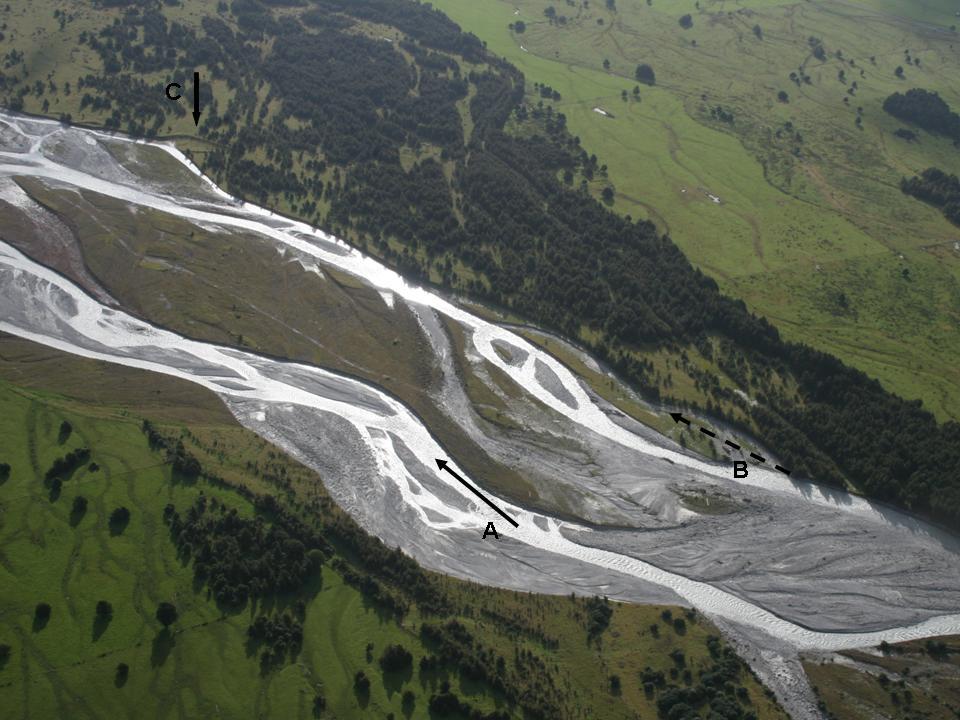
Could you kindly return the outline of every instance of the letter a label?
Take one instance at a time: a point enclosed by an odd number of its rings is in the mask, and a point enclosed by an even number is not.
[[[500,539],[493,522],[488,522],[485,530],[483,534],[483,539],[485,539],[490,535],[494,536],[495,538]]]
[[[744,461],[734,461],[734,478],[745,478],[748,476],[747,463]]]

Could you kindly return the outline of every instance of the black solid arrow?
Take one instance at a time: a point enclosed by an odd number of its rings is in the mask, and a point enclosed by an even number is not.
[[[449,467],[447,461],[439,458],[435,460],[440,470],[445,470],[470,490],[500,515],[515,527],[519,527],[518,523],[504,512],[477,489],[468,482],[456,472]]]
[[[201,112],[200,107],[199,71],[194,71],[194,81],[193,94],[194,103],[193,118],[197,127],[198,125]]]
[[[683,417],[682,413],[670,413],[670,416],[674,419],[675,423],[683,423],[690,426],[690,421]]]

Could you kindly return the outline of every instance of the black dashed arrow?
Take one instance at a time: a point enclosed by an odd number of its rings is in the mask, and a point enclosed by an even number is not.
[[[681,423],[690,426],[691,422],[680,413],[676,412],[669,414],[677,424]],[[703,426],[699,426],[699,432],[712,438],[716,438],[717,434],[713,431]],[[750,457],[760,463],[766,463],[766,458],[754,452],[749,452]],[[778,464],[774,464],[775,469],[789,476],[792,472],[788,469]],[[737,450],[741,449],[740,445],[730,440],[724,440],[725,444]]]

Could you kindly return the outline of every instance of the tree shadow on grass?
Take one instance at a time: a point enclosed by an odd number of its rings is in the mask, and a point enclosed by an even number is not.
[[[102,636],[111,623],[112,618],[96,616],[93,622],[92,631],[92,641],[95,642]]]
[[[188,474],[172,469],[171,472],[171,483],[174,485],[179,485],[187,487],[192,487],[197,485],[198,480],[198,476]]]
[[[369,688],[364,689],[362,688],[354,687],[354,694],[361,709],[366,709],[370,702],[370,697],[371,697]]]
[[[367,612],[371,611],[376,615],[379,625],[387,625],[395,622],[402,616],[394,609],[387,606],[382,602],[375,598],[371,598],[366,593],[361,593],[361,600],[363,609]]]
[[[413,669],[412,664],[400,670],[389,671],[382,671],[382,682],[387,694],[388,699],[392,698],[393,694],[400,692],[405,684],[411,681],[413,674]]]
[[[55,478],[50,483],[48,497],[50,502],[52,503],[57,501],[61,495],[62,489],[62,480],[59,478]]]
[[[416,706],[416,702],[415,695],[413,693],[404,696],[401,707],[401,711],[405,718],[409,720],[412,716]]]
[[[151,656],[151,667],[161,667],[166,661],[175,644],[175,639],[174,634],[167,628],[165,628],[157,634],[152,643]]]
[[[449,673],[444,669],[436,667],[426,667],[421,665],[418,671],[418,680],[422,690],[427,691],[435,692],[440,684],[449,679]]]
[[[109,527],[110,535],[114,537],[121,535],[126,529],[130,522],[130,518],[127,514],[126,516],[117,518],[111,518],[109,522]]]
[[[69,518],[69,523],[71,527],[76,528],[85,516],[87,511],[86,507],[80,509],[75,507],[71,511]]]
[[[35,634],[41,631],[48,625],[50,619],[49,616],[39,616],[35,614],[33,619],[32,626],[32,630]]]

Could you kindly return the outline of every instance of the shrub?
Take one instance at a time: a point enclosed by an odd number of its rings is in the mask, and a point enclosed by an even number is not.
[[[45,602],[41,602],[36,605],[35,610],[35,619],[42,624],[48,622],[51,616],[52,610],[51,606]]]
[[[614,674],[609,677],[610,692],[614,695],[619,695],[621,691],[621,680],[619,675]]]
[[[412,667],[413,661],[412,654],[401,645],[395,644],[387,647],[382,654],[379,660],[380,667],[385,672],[398,672]]]
[[[655,73],[652,67],[648,64],[643,63],[638,65],[635,71],[635,77],[638,82],[651,86],[655,85]]]
[[[354,678],[354,689],[358,694],[363,695],[369,694],[370,688],[370,680],[363,671],[357,671]]]
[[[113,615],[113,609],[111,603],[105,600],[99,600],[96,605],[96,615],[98,619],[105,620],[111,619]]]
[[[109,517],[109,524],[112,533],[117,534],[122,533],[128,524],[130,519],[130,511],[125,507],[119,507],[114,509]]]
[[[174,604],[167,602],[161,602],[158,606],[156,613],[156,618],[165,628],[168,627],[178,619],[178,612]]]

